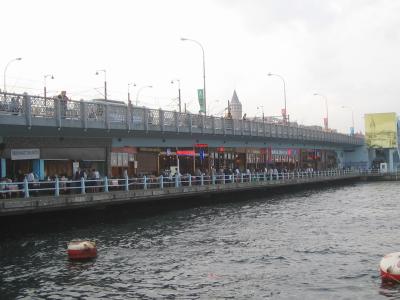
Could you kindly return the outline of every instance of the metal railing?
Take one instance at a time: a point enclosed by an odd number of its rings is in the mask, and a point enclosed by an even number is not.
[[[80,194],[116,191],[144,190],[151,189],[178,188],[183,186],[208,185],[247,184],[255,184],[261,182],[268,184],[277,184],[277,183],[321,178],[336,177],[351,175],[360,175],[360,171],[342,170],[334,170],[306,172],[302,171],[284,172],[224,174],[210,176],[208,175],[194,176],[189,174],[185,175],[170,177],[159,176],[159,177],[119,178],[85,179],[75,180],[61,179],[57,178],[53,181],[29,182],[26,179],[22,182],[0,182],[0,194],[1,198],[27,198],[41,196],[59,196],[62,194]]]
[[[392,171],[386,171],[378,169],[363,169],[365,170],[360,170],[360,174],[362,175],[371,176],[396,176],[400,177],[400,170]]]
[[[78,101],[67,99],[47,98],[25,94],[0,93],[0,106],[1,124],[11,125],[42,126],[73,127],[94,128],[130,130],[181,132],[225,135],[262,137],[331,143],[347,145],[364,145],[364,139],[357,137],[333,132],[329,132],[303,127],[292,123],[286,124],[280,124],[246,120],[226,119],[228,118],[183,113],[118,104],[106,104],[93,101]],[[11,118],[4,117],[11,116]]]

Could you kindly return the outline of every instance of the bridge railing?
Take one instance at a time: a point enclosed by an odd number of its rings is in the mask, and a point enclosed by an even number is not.
[[[95,193],[115,191],[123,191],[151,189],[178,188],[184,186],[207,185],[246,184],[255,184],[259,182],[264,182],[268,184],[274,184],[287,181],[305,180],[313,178],[339,177],[349,175],[354,175],[361,174],[357,171],[343,170],[329,170],[325,171],[320,171],[306,172],[302,171],[288,172],[248,173],[232,174],[204,175],[194,176],[189,174],[185,175],[170,177],[158,176],[160,177],[120,178],[85,179],[75,180],[70,180],[63,178],[57,178],[53,181],[29,182],[26,179],[22,182],[0,182],[0,198],[15,198],[22,197],[27,198],[41,196],[59,196],[62,194],[78,194]]]
[[[33,126],[37,124],[61,127],[79,126],[85,129],[90,128],[119,129],[135,130],[181,132],[247,136],[259,136],[284,139],[295,139],[305,141],[316,141],[341,144],[362,145],[365,140],[353,136],[303,127],[293,123],[281,124],[247,120],[237,120],[220,117],[207,116],[187,113],[181,113],[128,105],[90,101],[74,101],[66,98],[62,99],[37,96],[24,94],[0,93],[0,115],[20,116],[27,126]],[[14,117],[3,120],[9,124],[17,122]],[[47,119],[52,119],[56,122],[41,122]],[[73,121],[78,121],[77,126]]]

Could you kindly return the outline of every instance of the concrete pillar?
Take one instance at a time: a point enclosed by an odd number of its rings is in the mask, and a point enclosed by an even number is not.
[[[104,182],[104,192],[109,192],[108,182],[108,178],[106,175],[103,180]]]
[[[394,166],[393,161],[394,149],[389,149],[389,153],[388,157],[389,155],[388,168],[389,172],[394,172]]]
[[[1,159],[1,163],[0,161],[1,167],[1,175],[2,179],[4,177],[6,177],[6,159],[2,158]]]
[[[40,180],[44,180],[44,160],[42,159],[35,159],[37,160],[33,160],[33,174],[34,172],[38,176]]]

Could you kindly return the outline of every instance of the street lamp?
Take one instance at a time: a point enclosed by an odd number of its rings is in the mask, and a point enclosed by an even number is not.
[[[46,80],[49,76],[51,78],[49,79],[54,79],[54,77],[52,74],[48,74],[43,76],[44,78],[44,97],[46,102],[47,96],[47,89]]]
[[[104,96],[106,101],[107,99],[107,85],[106,74],[106,70],[104,69],[100,69],[102,70],[97,70],[95,74],[95,75],[99,75],[99,72],[104,72]]]
[[[140,87],[138,90],[136,97],[136,106],[138,106],[139,96],[141,91],[146,88],[153,88],[153,86],[151,85],[147,85]]]
[[[282,80],[283,84],[284,98],[284,113],[282,114],[284,119],[284,123],[287,123],[288,120],[287,115],[286,98],[286,85],[285,81],[283,77],[277,74],[269,73],[268,72],[268,76],[274,76],[278,77]]]
[[[133,85],[131,86],[136,87],[136,84],[134,83],[128,83],[128,104],[131,105],[130,92],[130,86]]]
[[[6,66],[4,70],[4,82],[3,91],[5,94],[6,90],[6,72],[8,67],[11,63],[15,61],[19,61],[23,59],[20,57],[17,58],[15,58],[9,61]]]
[[[343,106],[340,108],[347,109],[351,110],[352,116],[352,125],[350,133],[352,135],[354,135],[354,112],[352,108],[348,106]]]
[[[327,97],[324,95],[318,93],[314,93],[314,96],[319,96],[323,98],[324,98],[325,102],[326,110],[326,121],[324,123],[325,130],[328,130],[329,126],[328,123],[328,104]]]
[[[175,84],[173,83],[178,82],[178,97],[179,105],[178,103],[179,107],[179,113],[181,113],[181,95],[180,80],[178,79],[173,79],[172,81],[171,79],[171,84]]]
[[[262,118],[263,124],[265,119],[264,114],[264,106],[259,106],[258,105],[257,110],[261,109],[262,113]]]
[[[205,66],[205,56],[204,49],[201,43],[195,40],[186,38],[181,38],[181,41],[190,41],[195,43],[201,47],[203,59],[203,88],[204,106],[204,114],[207,115],[206,94],[206,83]]]

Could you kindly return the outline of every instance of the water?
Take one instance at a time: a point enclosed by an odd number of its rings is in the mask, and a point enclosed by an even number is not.
[[[94,299],[144,299],[165,298],[204,299],[227,298],[252,299],[376,299],[385,298],[400,299],[400,285],[382,285],[378,271],[378,264],[384,254],[400,250],[400,240],[396,233],[400,228],[400,185],[395,182],[374,183],[358,183],[353,185],[298,192],[284,195],[271,195],[246,200],[246,194],[236,195],[243,200],[204,205],[200,207],[170,210],[151,214],[136,213],[132,210],[124,209],[110,213],[92,212],[90,216],[80,215],[60,218],[59,222],[45,223],[31,231],[5,233],[3,228],[0,247],[0,294],[2,298]],[[76,237],[94,238],[98,243],[99,256],[95,260],[81,263],[68,261],[66,255],[66,243]],[[77,222],[76,227],[67,223]]]

